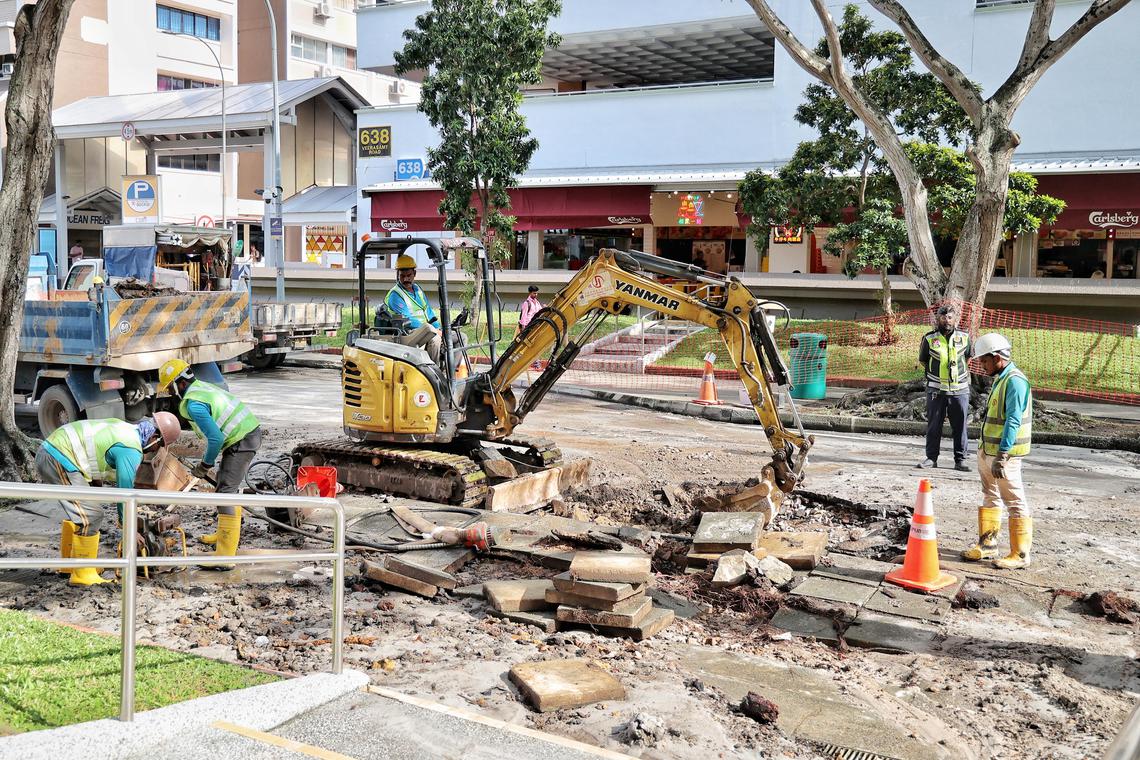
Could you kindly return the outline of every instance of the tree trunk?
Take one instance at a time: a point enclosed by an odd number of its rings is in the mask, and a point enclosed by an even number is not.
[[[959,299],[969,303],[983,305],[1004,234],[1004,220],[1011,160],[1021,138],[1007,127],[1011,114],[997,112],[988,106],[983,128],[974,145],[966,151],[974,166],[977,177],[974,202],[965,219],[955,252],[949,280],[944,298]]]
[[[32,479],[35,443],[19,430],[15,422],[14,386],[27,276],[39,210],[53,155],[54,137],[51,119],[57,53],[73,0],[41,0],[36,5],[23,5],[17,15],[13,32],[17,49],[14,72],[9,87],[5,116],[8,144],[0,193],[0,266],[0,382],[0,480]],[[58,202],[63,203],[64,188],[56,188]]]
[[[893,305],[891,285],[889,278],[889,268],[884,266],[880,270],[881,283],[882,287],[880,294],[881,304],[884,315],[883,326],[879,338],[879,345],[889,345],[894,343],[894,337],[895,315],[893,309]]]

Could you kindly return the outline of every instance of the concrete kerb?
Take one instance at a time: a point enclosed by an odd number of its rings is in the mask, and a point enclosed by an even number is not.
[[[175,747],[183,741],[199,741],[211,735],[213,723],[222,720],[260,731],[269,731],[311,710],[368,685],[368,675],[347,669],[339,675],[321,673],[218,694],[139,713],[133,722],[106,719],[0,738],[0,757],[19,757],[23,760],[59,760],[62,748],[67,748],[63,755],[93,760],[132,757],[168,757],[177,755]]]
[[[727,405],[717,406],[705,406],[681,399],[669,399],[615,391],[597,390],[575,386],[555,385],[552,391],[560,394],[606,401],[649,409],[654,411],[677,414],[736,424],[760,424],[753,409]],[[919,421],[894,420],[838,415],[802,414],[800,418],[805,429],[849,433],[874,433],[925,437],[926,423]],[[1046,431],[1034,431],[1034,443],[1093,449],[1112,449],[1140,453],[1140,436],[1089,436],[1073,433]],[[980,429],[973,425],[969,430],[969,438],[976,439],[980,437]],[[786,425],[794,425],[791,414],[781,413],[781,420]],[[947,424],[943,430],[949,435],[950,430]]]

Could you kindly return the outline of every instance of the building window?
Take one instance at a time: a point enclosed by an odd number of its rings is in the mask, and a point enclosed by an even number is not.
[[[332,59],[332,64],[341,68],[352,69],[356,68],[356,49],[333,44],[331,47]]]
[[[157,87],[158,91],[164,91],[194,89],[211,88],[219,86],[215,83],[183,77],[162,74],[158,74],[157,79]]]
[[[220,154],[189,154],[187,155],[162,155],[157,158],[158,168],[208,172],[220,172]]]
[[[205,39],[216,41],[220,41],[220,19],[162,5],[157,5],[157,28],[166,31],[194,36]]]
[[[328,43],[300,35],[294,34],[291,37],[291,55],[296,58],[322,64],[328,64]]]

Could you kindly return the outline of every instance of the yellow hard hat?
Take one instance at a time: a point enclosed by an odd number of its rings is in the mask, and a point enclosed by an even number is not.
[[[405,269],[415,269],[417,266],[415,259],[411,255],[403,254],[398,257],[396,264],[396,270]]]
[[[173,383],[175,379],[190,369],[190,365],[184,360],[175,358],[167,361],[159,368],[159,383],[157,388],[158,392],[163,392]]]

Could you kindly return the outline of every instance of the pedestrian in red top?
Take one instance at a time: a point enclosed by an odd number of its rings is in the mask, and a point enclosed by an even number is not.
[[[520,332],[524,330],[534,317],[543,307],[538,297],[539,288],[534,285],[528,286],[528,297],[520,304],[520,314],[518,326]]]

